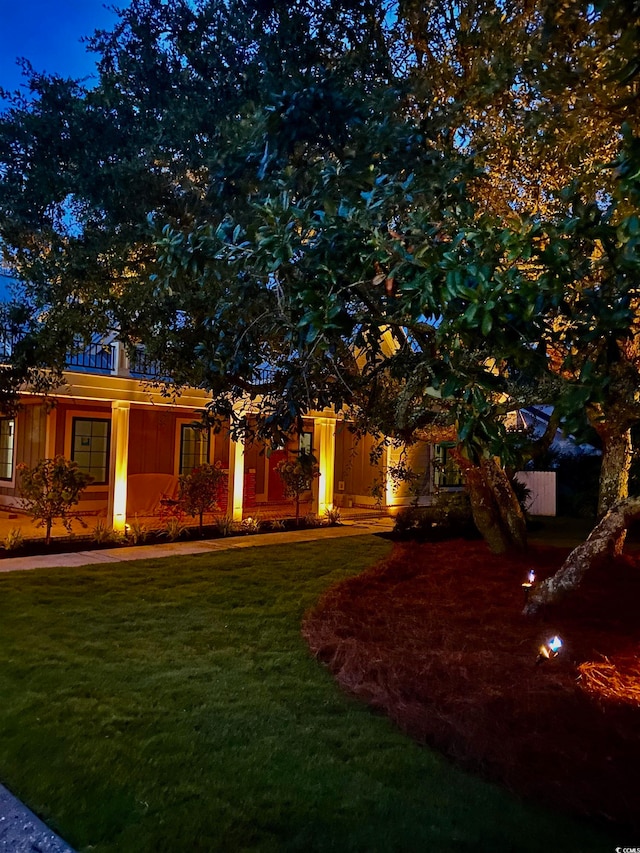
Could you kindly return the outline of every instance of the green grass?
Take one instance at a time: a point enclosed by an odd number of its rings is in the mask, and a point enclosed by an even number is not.
[[[87,568],[23,572],[0,575],[0,779],[78,850],[190,853],[197,851],[493,851],[598,851],[616,848],[609,839],[586,826],[523,803],[502,790],[458,771],[436,754],[409,741],[386,720],[340,692],[326,672],[309,655],[300,635],[301,616],[327,586],[366,567],[387,552],[388,544],[373,536]]]

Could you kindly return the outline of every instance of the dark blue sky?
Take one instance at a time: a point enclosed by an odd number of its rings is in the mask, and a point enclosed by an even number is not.
[[[111,29],[117,19],[115,15],[106,9],[103,0],[0,0],[0,87],[11,90],[17,88],[22,81],[20,70],[16,63],[16,57],[26,57],[36,70],[74,77],[84,77],[92,73],[95,65],[95,55],[87,52],[80,39],[93,33],[94,29]],[[110,4],[125,8],[128,0],[117,0]]]

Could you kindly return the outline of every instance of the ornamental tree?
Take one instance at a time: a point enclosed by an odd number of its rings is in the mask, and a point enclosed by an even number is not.
[[[45,526],[45,544],[50,546],[52,523],[59,518],[67,530],[71,532],[71,523],[74,518],[80,520],[78,514],[72,510],[78,503],[84,490],[93,480],[92,476],[81,471],[76,463],[59,455],[52,459],[42,459],[32,468],[23,463],[18,466],[20,477],[20,489],[22,505],[39,526]]]
[[[177,500],[178,507],[193,517],[198,516],[200,534],[202,534],[204,513],[209,512],[217,508],[218,504],[220,487],[225,476],[219,462],[212,466],[204,463],[188,473],[179,476],[179,488]]]
[[[282,479],[286,496],[295,499],[295,513],[296,525],[299,525],[300,503],[302,494],[312,488],[313,481],[320,476],[319,466],[315,457],[312,453],[300,450],[294,459],[282,459],[276,465],[275,470]]]

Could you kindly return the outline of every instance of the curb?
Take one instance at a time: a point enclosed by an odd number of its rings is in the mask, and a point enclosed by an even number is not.
[[[4,786],[0,785],[0,851],[11,851],[11,853],[74,853],[73,849],[50,829],[25,806],[8,791]]]

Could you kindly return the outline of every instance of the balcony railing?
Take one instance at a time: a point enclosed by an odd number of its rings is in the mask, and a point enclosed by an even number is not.
[[[66,369],[75,372],[116,375],[126,378],[171,381],[162,370],[158,362],[150,358],[142,346],[136,347],[127,363],[121,344],[102,342],[98,339],[67,355]],[[15,350],[15,345],[24,336],[10,327],[0,325],[0,362],[9,362]],[[273,381],[275,373],[272,368],[265,366],[255,372],[253,382],[257,385],[268,385]]]
[[[113,372],[115,347],[112,345],[107,345],[95,342],[90,344],[85,348],[78,352],[67,356],[67,369],[77,371],[103,373],[109,373]]]
[[[162,374],[158,363],[149,357],[143,347],[136,347],[135,351],[130,359],[129,368],[130,375],[136,378],[148,378],[146,379],[160,378]]]

